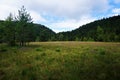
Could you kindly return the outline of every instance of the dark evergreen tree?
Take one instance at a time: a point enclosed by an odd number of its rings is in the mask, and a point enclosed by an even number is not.
[[[4,26],[3,25],[4,21],[0,21],[0,43],[4,42],[4,34],[5,34],[4,30]]]
[[[5,32],[4,35],[4,41],[8,43],[8,45],[12,46],[16,45],[15,44],[16,33],[15,35],[16,31],[15,26],[13,22],[13,17],[11,13],[10,14],[7,18],[4,24],[5,24],[4,31]]]
[[[98,25],[96,33],[97,39],[97,41],[104,41],[102,40],[106,37],[104,37],[104,33],[103,29],[99,26]]]

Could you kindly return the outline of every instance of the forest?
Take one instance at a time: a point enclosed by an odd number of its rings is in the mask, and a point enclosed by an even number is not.
[[[6,43],[11,46],[14,45],[18,44],[22,46],[25,45],[30,42],[41,41],[91,41],[108,42],[120,42],[120,15],[107,18],[104,18],[100,20],[97,20],[93,22],[87,24],[79,27],[79,28],[76,29],[71,31],[63,32],[56,33],[47,27],[43,25],[39,24],[37,24],[33,23],[32,19],[29,13],[28,14],[24,6],[19,10],[18,11],[18,15],[14,17],[11,12],[10,14],[5,21],[1,20],[0,23],[0,43]]]
[[[61,32],[57,34],[58,38],[58,40],[63,41],[92,41],[107,42],[120,42],[120,15],[111,17],[107,18],[104,18],[100,20],[97,20],[93,22],[87,24],[79,27],[80,28],[71,31],[65,32]]]

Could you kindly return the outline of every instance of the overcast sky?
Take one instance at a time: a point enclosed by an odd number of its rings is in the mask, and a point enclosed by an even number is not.
[[[107,17],[120,14],[120,0],[0,0],[0,20],[4,20],[8,16],[10,12],[14,14],[12,15],[17,15],[19,9],[24,5],[25,7],[32,17],[35,24],[36,23],[42,24],[44,25],[56,32],[67,31],[73,30],[73,29],[77,28],[82,25],[98,19],[100,19],[104,17]]]

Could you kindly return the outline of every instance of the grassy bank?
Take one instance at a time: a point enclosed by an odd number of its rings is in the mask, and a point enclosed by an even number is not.
[[[30,43],[30,45],[25,47],[17,47],[19,46],[13,47],[9,47],[3,44],[4,45],[0,45],[0,80],[119,80],[120,78],[120,43],[111,43],[91,42],[33,42],[35,43]]]

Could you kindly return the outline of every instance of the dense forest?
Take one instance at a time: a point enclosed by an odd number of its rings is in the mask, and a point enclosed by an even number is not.
[[[29,15],[23,5],[23,7],[19,10],[18,11],[18,16],[13,17],[11,13],[10,14],[6,19],[5,21],[0,20],[0,43],[8,43],[10,45],[14,45],[18,44],[22,46],[32,41],[34,42],[35,41],[90,41],[113,42],[120,42],[120,15],[107,18],[106,18],[89,23],[85,25],[81,26],[78,28],[74,30],[65,32],[56,33],[50,29],[43,25],[39,24],[37,24],[33,23],[32,19],[30,15],[30,13]]]
[[[65,32],[61,32],[57,34],[57,40],[64,41],[100,41],[104,42],[102,41],[107,42],[119,42],[120,40],[120,15],[116,16],[114,16],[112,17],[106,18],[92,22],[85,25],[81,26],[77,29],[71,31]]]
[[[37,41],[51,41],[55,40],[55,37],[56,33],[50,29],[45,26],[40,24],[34,24],[36,23],[32,24],[30,27],[30,23],[28,29],[29,31],[30,29],[29,35],[30,41],[34,41],[32,42]],[[7,35],[5,30],[8,28],[5,27],[6,25],[5,21],[0,21],[0,43],[4,42],[8,42],[9,39],[6,39],[6,37]],[[12,22],[14,26],[11,26],[15,28],[15,26],[16,28],[18,23],[17,22]],[[11,31],[7,34],[11,34],[12,29]],[[18,37],[20,36],[18,35],[16,34],[15,37],[19,36]],[[14,33],[17,33],[15,29]],[[12,37],[10,36],[9,36],[10,38]],[[25,32],[27,32],[26,30]]]

